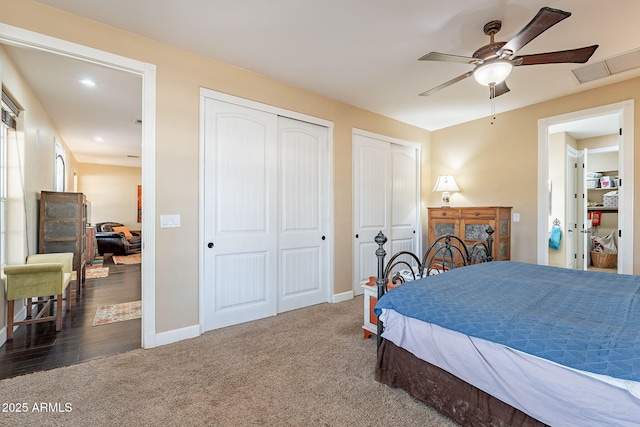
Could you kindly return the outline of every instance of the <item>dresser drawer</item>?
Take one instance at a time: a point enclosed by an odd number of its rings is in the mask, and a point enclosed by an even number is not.
[[[484,219],[482,218],[494,219],[496,214],[496,210],[491,208],[474,208],[472,209],[466,209],[462,211],[461,216],[464,219]]]
[[[460,219],[460,209],[442,208],[437,208],[435,209],[429,209],[429,214],[430,218],[438,219],[439,218],[449,218]]]

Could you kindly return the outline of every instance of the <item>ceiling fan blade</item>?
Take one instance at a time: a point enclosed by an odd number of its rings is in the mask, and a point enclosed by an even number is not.
[[[473,71],[470,71],[466,73],[446,82],[440,85],[429,90],[419,94],[419,96],[428,96],[438,91],[456,83],[464,79],[473,75]]]
[[[502,82],[497,84],[493,86],[490,91],[490,99],[492,99],[496,97],[504,94],[510,91],[510,90],[506,84],[506,80]]]
[[[598,45],[595,45],[576,49],[528,55],[516,56],[512,61],[514,66],[559,63],[584,63],[588,61],[598,47]]]
[[[435,61],[455,62],[464,63],[472,63],[478,60],[474,58],[456,55],[446,54],[435,52],[430,52],[417,60],[424,61],[424,60]]]
[[[509,41],[503,46],[501,50],[504,51],[508,50],[514,53],[518,51],[536,37],[557,23],[569,17],[572,13],[547,7],[543,7],[532,20]]]

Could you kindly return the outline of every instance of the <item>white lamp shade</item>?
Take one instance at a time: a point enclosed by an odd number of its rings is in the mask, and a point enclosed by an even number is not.
[[[512,66],[511,62],[502,60],[495,60],[497,61],[488,62],[477,66],[473,72],[473,76],[478,83],[482,85],[487,86],[498,84],[504,81],[508,76],[512,70]]]
[[[455,180],[454,176],[450,175],[443,176],[438,176],[433,191],[436,192],[456,192],[460,191],[460,190]]]

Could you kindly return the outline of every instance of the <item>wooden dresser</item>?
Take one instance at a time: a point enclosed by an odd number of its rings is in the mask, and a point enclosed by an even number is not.
[[[469,245],[487,238],[486,229],[490,226],[495,230],[492,256],[494,260],[510,260],[511,222],[511,207],[440,207],[438,208],[428,208],[428,243],[434,242],[437,237],[446,234],[453,234],[459,237]]]
[[[86,239],[86,202],[84,194],[80,193],[42,191],[40,200],[39,253],[53,253],[70,252],[74,253],[73,264],[73,269],[76,273],[77,290],[79,291],[84,278],[86,255],[85,249]]]

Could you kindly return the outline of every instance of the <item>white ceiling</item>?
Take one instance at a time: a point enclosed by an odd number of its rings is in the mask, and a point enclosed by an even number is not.
[[[446,0],[273,0],[183,0],[179,2],[166,0],[35,0],[40,3],[54,7],[222,61],[319,94],[429,130],[435,130],[490,115],[491,109],[487,88],[468,78],[429,97],[418,97],[420,93],[473,69],[469,64],[419,61],[419,57],[431,51],[467,56],[490,41],[483,33],[483,25],[491,20],[502,19],[503,25],[495,40],[507,41],[534,17],[541,7],[547,6],[571,12],[572,16],[545,32],[523,48],[518,54],[528,54],[577,48],[595,44],[600,45],[589,63],[640,48],[640,2],[636,0],[599,1],[595,0]],[[640,76],[640,68],[580,85],[570,71],[581,64],[554,64],[516,67],[508,79],[510,92],[496,98],[495,108],[498,113],[634,77]],[[60,122],[59,129],[75,153],[77,147],[71,137],[73,124]],[[76,125],[90,123],[77,111]],[[109,105],[110,112],[93,113],[99,117],[113,112],[114,105]],[[76,72],[82,68],[80,64],[75,64]],[[113,78],[123,78],[112,71]],[[117,127],[105,122],[105,127]]]
[[[548,132],[551,133],[565,132],[569,134],[577,140],[600,136],[618,134],[620,127],[620,116],[617,114],[610,114],[567,122],[549,126]]]
[[[137,167],[141,167],[141,125],[135,122],[141,119],[142,103],[142,78],[138,75],[39,50],[4,45],[7,52],[31,86],[65,142],[79,162]],[[87,87],[80,82],[84,79],[91,79],[98,84],[94,87]],[[95,140],[102,137],[102,143]]]

